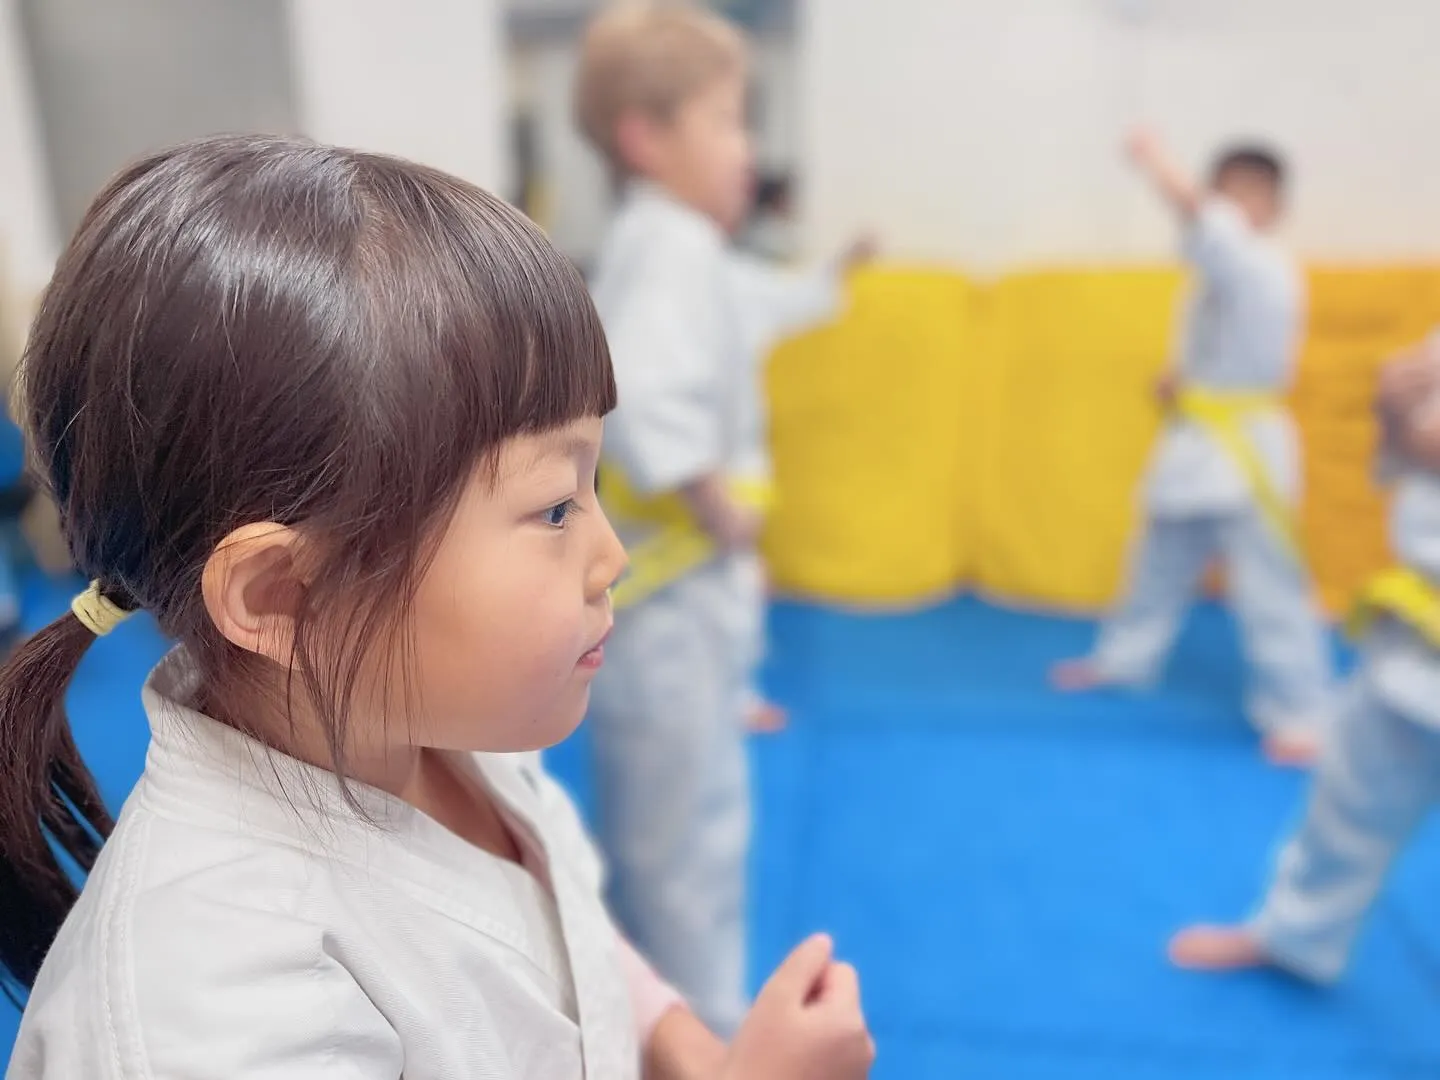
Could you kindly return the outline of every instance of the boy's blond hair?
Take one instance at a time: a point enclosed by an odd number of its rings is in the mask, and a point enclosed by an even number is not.
[[[636,111],[667,121],[676,109],[723,75],[745,72],[748,51],[741,31],[720,16],[678,0],[635,0],[616,4],[592,20],[583,39],[575,86],[574,113],[580,130],[617,170],[625,171],[616,143],[618,121],[629,112]]]

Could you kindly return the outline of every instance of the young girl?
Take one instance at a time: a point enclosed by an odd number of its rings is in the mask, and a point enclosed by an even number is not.
[[[234,136],[191,143],[133,165],[98,198],[61,261],[33,331],[24,366],[26,417],[77,563],[95,582],[69,613],[25,643],[0,676],[0,964],[31,993],[8,1075],[14,1078],[573,1078],[864,1077],[871,1055],[852,968],[832,962],[827,938],[809,940],[775,974],[729,1049],[704,1030],[616,933],[599,900],[600,869],[570,804],[527,753],[563,740],[582,718],[611,619],[607,592],[626,560],[594,497],[602,418],[616,394],[605,342],[581,281],[529,223],[497,200],[447,175],[397,160],[281,139]],[[64,690],[89,643],[139,609],[180,642],[143,692],[153,737],[143,777],[113,824],[76,750],[63,711]],[[77,901],[71,865],[90,872]]]

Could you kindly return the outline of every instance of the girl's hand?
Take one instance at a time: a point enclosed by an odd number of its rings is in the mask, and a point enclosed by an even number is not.
[[[866,1080],[876,1052],[861,1009],[858,977],[853,966],[833,961],[833,944],[827,936],[817,935],[804,942],[784,961],[764,987],[735,1038],[718,1080]]]

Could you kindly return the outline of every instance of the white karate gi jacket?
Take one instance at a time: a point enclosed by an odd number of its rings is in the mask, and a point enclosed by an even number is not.
[[[543,854],[550,890],[523,869],[470,845],[416,809],[371,788],[355,788],[369,822],[345,804],[332,774],[267,750],[234,730],[187,708],[199,680],[182,650],[160,664],[143,693],[153,735],[145,770],[40,973],[25,1013],[7,1077],[11,1080],[398,1080],[639,1080],[636,1023],[622,964],[622,943],[599,899],[601,867],[566,796],[540,769],[536,755],[461,755],[495,797],[511,824]]]

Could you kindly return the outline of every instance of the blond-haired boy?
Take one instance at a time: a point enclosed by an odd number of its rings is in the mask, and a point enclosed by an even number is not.
[[[576,87],[576,121],[613,170],[620,202],[595,266],[591,287],[610,341],[621,403],[608,422],[601,499],[631,553],[631,573],[615,590],[616,623],[592,697],[600,839],[611,868],[614,913],[639,947],[717,1033],[732,1033],[745,1011],[745,873],[751,816],[744,722],[763,615],[762,573],[755,549],[766,501],[769,465],[762,454],[764,411],[746,341],[728,248],[729,234],[743,222],[750,201],[752,157],[746,124],[747,48],[741,33],[719,17],[687,4],[633,4],[611,8],[594,20],[584,40]]]

